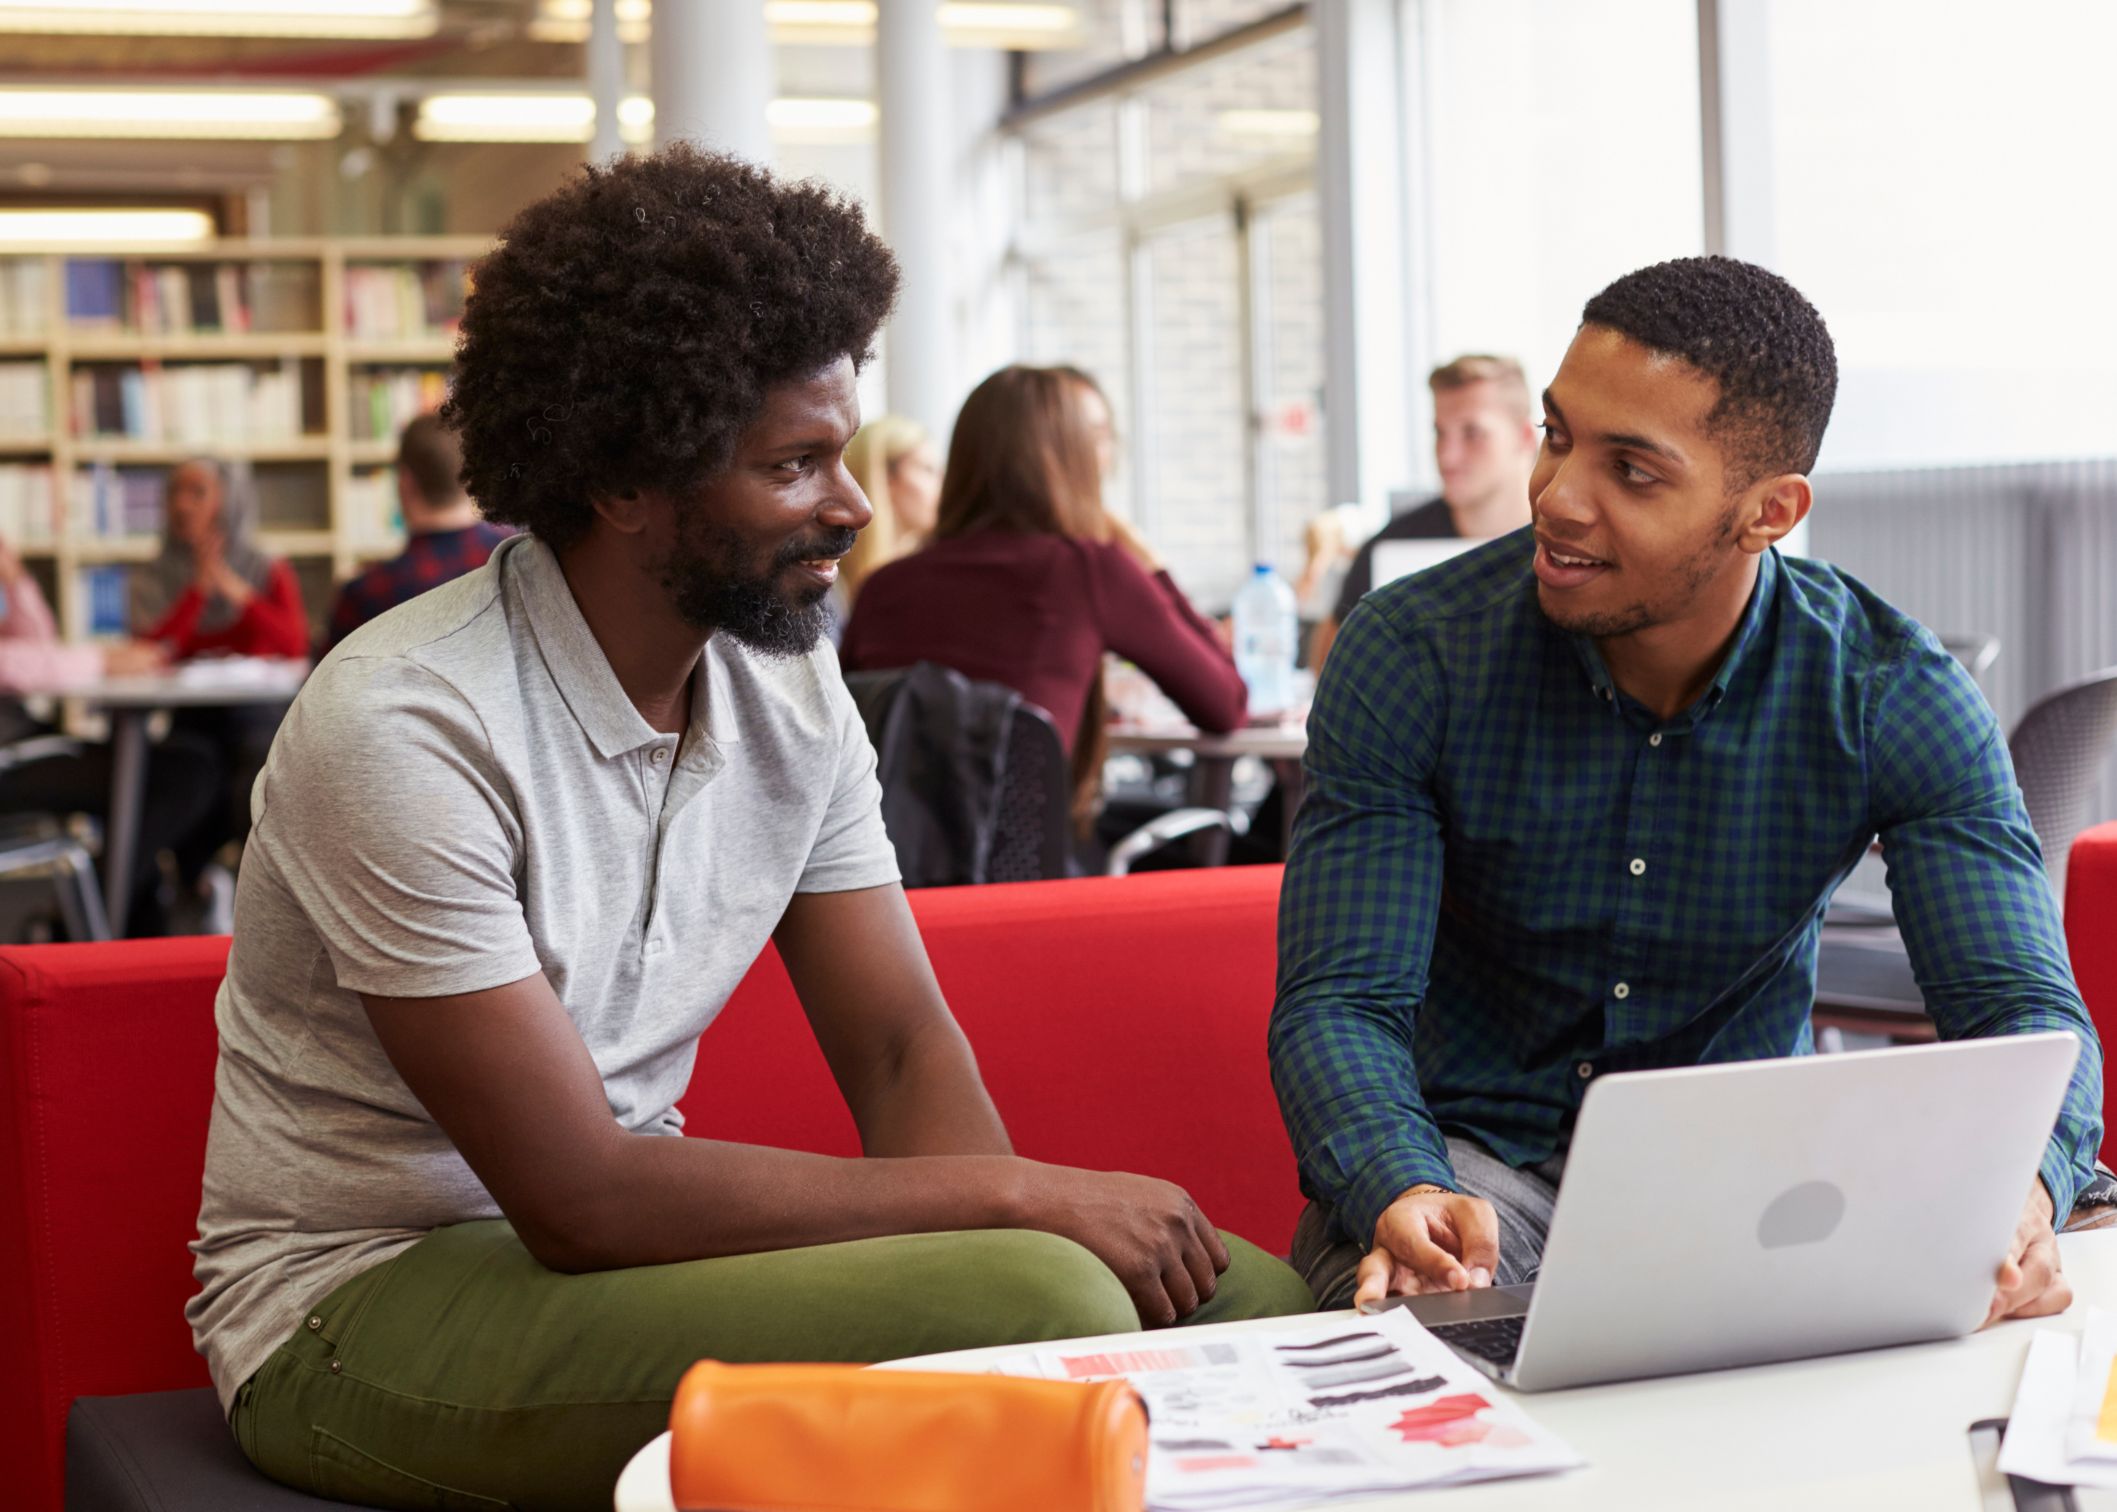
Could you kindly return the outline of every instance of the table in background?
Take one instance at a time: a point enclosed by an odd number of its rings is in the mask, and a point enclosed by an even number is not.
[[[235,659],[222,663],[201,660],[159,674],[107,679],[69,690],[66,697],[107,714],[111,722],[112,780],[103,856],[105,901],[111,929],[117,938],[125,935],[146,779],[149,720],[156,712],[178,708],[256,706],[291,703],[309,670],[308,662]]]
[[[1187,752],[1194,758],[1188,777],[1187,804],[1232,813],[1232,779],[1236,761],[1251,756],[1268,764],[1280,785],[1282,800],[1282,847],[1290,841],[1293,821],[1303,793],[1302,759],[1307,748],[1306,721],[1253,726],[1225,734],[1210,734],[1187,724],[1112,724],[1107,735],[1107,754],[1150,756]],[[1221,830],[1198,835],[1194,843],[1194,858],[1204,865],[1224,865],[1228,852],[1229,832]]]
[[[2006,1323],[1964,1339],[1706,1374],[1515,1396],[1520,1406],[1588,1459],[1588,1468],[1564,1474],[1338,1503],[1350,1507],[1511,1512],[1732,1509],[1777,1512],[1977,1511],[1983,1504],[1966,1434],[1973,1420],[2008,1416],[2031,1335],[2040,1327],[2079,1332],[2089,1306],[2117,1307],[2117,1230],[2065,1234],[2059,1242],[2077,1300],[2063,1317]],[[641,1450],[615,1488],[617,1512],[670,1512],[666,1434]],[[1193,1343],[1231,1332],[1306,1326],[1310,1316],[1186,1329],[1179,1337]],[[931,1357],[924,1363],[974,1371],[1016,1347]]]

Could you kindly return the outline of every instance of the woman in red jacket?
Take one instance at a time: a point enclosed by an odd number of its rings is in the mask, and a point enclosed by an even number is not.
[[[179,661],[210,656],[306,657],[310,635],[297,579],[286,561],[266,554],[254,541],[258,506],[248,469],[201,456],[178,465],[166,478],[163,546],[158,558],[133,576],[132,619],[137,633]],[[248,835],[250,794],[285,709],[271,705],[186,707],[175,712],[173,729],[208,743],[218,754],[224,772],[222,800],[174,846],[181,881],[223,903],[232,890],[232,874],[219,864],[223,847]]]
[[[194,458],[173,469],[166,480],[163,547],[157,559],[135,578],[133,618],[138,634],[165,647],[177,661],[212,654],[296,658],[307,655],[307,625],[298,583],[286,561],[268,555],[254,543],[256,498],[248,473],[211,458]]]
[[[840,647],[847,670],[894,668],[925,660],[1013,688],[1050,715],[1073,761],[1077,817],[1087,818],[1097,794],[1103,745],[1102,657],[1108,651],[1138,664],[1201,729],[1225,733],[1245,721],[1246,689],[1215,629],[1190,606],[1147,541],[1102,506],[1101,487],[1111,435],[1111,412],[1099,388],[1078,369],[1011,366],[989,376],[966,399],[952,437],[933,538],[921,551],[877,569],[863,587]]]

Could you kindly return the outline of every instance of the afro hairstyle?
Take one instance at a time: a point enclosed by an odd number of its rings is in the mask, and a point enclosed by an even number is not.
[[[1730,492],[1777,473],[1806,473],[1814,466],[1834,403],[1838,375],[1833,343],[1820,314],[1788,281],[1756,265],[1719,255],[1663,261],[1619,278],[1585,303],[1582,323],[1609,329],[1650,350],[1675,357],[1718,383],[1718,397],[1706,420],[1707,433],[1723,447]]]
[[[442,416],[462,436],[464,482],[487,518],[523,527],[557,549],[580,538],[593,522],[591,499],[640,489],[685,496],[729,464],[737,438],[761,413],[768,388],[814,374],[843,357],[864,364],[899,289],[897,261],[851,202],[819,183],[782,181],[751,163],[677,142],[654,153],[587,167],[565,187],[521,211],[475,270],[462,321],[455,380]]]

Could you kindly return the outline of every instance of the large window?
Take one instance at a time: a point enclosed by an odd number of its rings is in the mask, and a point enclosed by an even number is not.
[[[2117,8],[2098,0],[2040,0],[2036,5],[1996,6],[1963,0],[1776,0],[1770,11],[1774,265],[1814,301],[1830,325],[1841,362],[1840,402],[1826,441],[1825,466],[1843,468],[2108,455],[2117,439],[2117,299],[2110,294],[2110,265],[2117,242],[2117,196],[2110,193],[2108,60],[2117,53]]]
[[[1424,19],[1419,45],[1428,197],[1421,214],[1431,279],[1424,311],[1436,363],[1470,351],[1503,354],[1522,360],[1533,390],[1548,381],[1572,336],[1585,300],[1617,275],[1652,262],[1704,251],[1696,0],[1424,0],[1409,12]]]
[[[1295,18],[1262,28],[1250,43],[1026,120],[1013,134],[1020,163],[1021,228],[1015,246],[1023,354],[1031,361],[1074,363],[1094,373],[1109,392],[1126,443],[1107,497],[1151,533],[1186,590],[1211,607],[1225,604],[1254,560],[1269,560],[1291,576],[1300,569],[1303,527],[1324,506],[1320,223],[1313,187],[1317,119],[1314,34]],[[1211,22],[1219,31],[1287,8],[1230,2],[1178,6],[1179,28]]]

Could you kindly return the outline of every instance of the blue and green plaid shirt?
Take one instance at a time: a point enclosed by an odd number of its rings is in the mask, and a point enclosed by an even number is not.
[[[2084,1046],[2041,1172],[2062,1219],[2100,1143],[2101,1059],[2093,1027],[2070,976],[2060,922],[1998,723],[1972,679],[1926,630],[1829,565],[1768,553],[1731,650],[1704,696],[1665,721],[1615,688],[1592,642],[1555,628],[1539,609],[1527,529],[1366,597],[1335,642],[1310,718],[1307,784],[1280,906],[1278,995],[1270,1030],[1271,1071],[1308,1193],[1335,1204],[1342,1236],[1366,1243],[1387,1204],[1415,1183],[1455,1184],[1443,1135],[1466,1135],[1518,1167],[1565,1149],[1587,1085],[1600,1073],[1809,1052],[1819,920],[1832,892],[1879,832],[1901,931],[1933,1020],[1949,1039],[2066,1027]]]

